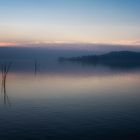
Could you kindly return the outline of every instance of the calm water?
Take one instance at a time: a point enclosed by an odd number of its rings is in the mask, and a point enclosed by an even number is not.
[[[109,139],[113,140],[128,139],[140,139],[140,70],[131,68],[129,69],[114,68],[101,66],[89,66],[80,64],[76,64],[53,62],[27,60],[14,61],[7,75],[5,83],[5,87],[1,86],[0,105],[0,139],[3,140],[61,140],[100,140]],[[6,91],[2,91],[4,87]],[[2,82],[2,75],[0,79]]]

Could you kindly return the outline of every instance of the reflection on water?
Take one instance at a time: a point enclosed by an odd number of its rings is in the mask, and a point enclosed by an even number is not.
[[[13,139],[22,140],[30,139],[41,140],[47,139],[56,140],[69,140],[73,139],[84,140],[104,140],[136,139],[140,138],[140,86],[140,71],[138,68],[132,69],[113,69],[109,67],[101,66],[91,66],[79,64],[72,64],[55,62],[51,63],[41,60],[33,60],[21,61],[16,60],[12,65],[12,69],[9,63],[5,66],[1,66],[2,72],[2,89],[4,96],[5,94],[4,101],[7,105],[9,101],[6,91],[6,88],[12,104],[12,108],[6,108],[1,105],[0,108],[0,139],[5,140]],[[3,74],[7,71],[5,78]],[[6,86],[7,81],[8,85]]]
[[[4,103],[5,105],[9,105],[10,107],[11,104],[8,96],[6,90],[6,85],[7,75],[9,71],[12,64],[12,62],[3,62],[1,65],[1,72],[2,76],[1,87],[1,92],[3,95]]]
[[[37,59],[35,59],[34,66],[34,74],[36,77],[38,70],[39,72],[39,63]]]

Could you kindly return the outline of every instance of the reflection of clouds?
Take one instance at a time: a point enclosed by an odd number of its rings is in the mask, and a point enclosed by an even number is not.
[[[97,78],[102,77],[110,77],[114,76],[125,75],[130,74],[128,75],[134,74],[132,75],[136,74],[136,75],[140,73],[140,68],[135,67],[131,69],[119,68],[112,68],[107,66],[95,65],[97,66],[91,65],[83,65],[79,63],[49,63],[40,61],[34,62],[36,61],[27,61],[23,62],[21,61],[15,62],[14,60],[14,65],[12,66],[12,70],[10,70],[10,76],[17,78],[20,77],[24,80],[26,76],[27,81],[29,76],[33,78],[33,74],[38,75],[38,79],[40,76],[41,78],[45,77],[67,77],[71,78],[86,77],[92,77],[93,75],[94,79],[96,76]],[[10,79],[9,80],[10,82]]]
[[[47,73],[38,73],[37,79],[36,77],[35,79],[33,73],[11,73],[11,71],[8,75],[8,82],[11,90],[10,95],[16,99],[18,100],[29,99],[38,99],[54,97],[67,96],[72,96],[83,95],[87,94],[102,95],[102,97],[108,95],[108,94],[117,96],[123,94],[130,94],[128,93],[127,92],[121,93],[127,89],[131,91],[135,89],[139,89],[140,77],[140,72],[134,73],[136,72],[124,73],[114,73],[114,75],[108,73],[103,75],[99,74],[93,73],[93,75],[86,75],[78,74],[72,75],[68,73],[62,74],[64,73],[52,73],[52,74],[45,72]],[[117,93],[117,95],[115,91],[119,92]]]

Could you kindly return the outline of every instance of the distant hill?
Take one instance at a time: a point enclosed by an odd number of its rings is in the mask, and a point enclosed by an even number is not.
[[[64,58],[63,57],[59,58],[59,61],[66,61],[77,62],[89,64],[100,64],[104,65],[117,66],[137,66],[139,65],[140,67],[140,52],[123,51],[119,51],[117,52],[112,52],[100,55],[94,55],[82,56],[78,57]]]

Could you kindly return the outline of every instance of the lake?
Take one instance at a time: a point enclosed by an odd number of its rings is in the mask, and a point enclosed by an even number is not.
[[[0,109],[0,139],[3,140],[48,140],[46,139],[53,140],[101,140],[140,139],[140,68],[113,68],[108,66],[94,65],[88,65],[76,63],[62,62],[63,63],[57,61],[49,62],[45,60],[35,60],[31,59],[29,60],[13,60],[5,79],[4,84],[3,83],[3,76],[0,77],[1,82]],[[9,60],[0,60],[1,64],[5,65],[9,65]]]

